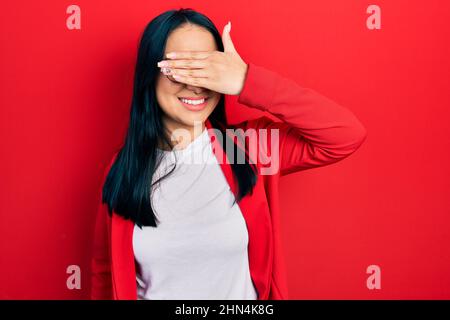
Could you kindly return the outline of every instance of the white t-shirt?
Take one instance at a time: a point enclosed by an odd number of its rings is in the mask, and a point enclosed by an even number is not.
[[[234,196],[213,152],[207,128],[183,149],[172,151],[157,150],[166,156],[154,175],[154,180],[172,168],[176,156],[177,162],[175,171],[154,187],[153,197],[153,207],[160,224],[156,227],[145,227],[141,229],[135,225],[133,236],[133,248],[136,261],[137,291],[138,299],[174,299],[199,299],[218,300],[224,299],[257,300],[257,292],[251,279],[248,261],[248,236],[246,224],[237,202],[233,205]]]

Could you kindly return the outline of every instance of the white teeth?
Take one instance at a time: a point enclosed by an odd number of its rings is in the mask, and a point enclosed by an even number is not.
[[[181,98],[180,100],[185,103],[193,105],[197,105],[201,104],[205,102],[205,99],[197,100],[190,100]]]

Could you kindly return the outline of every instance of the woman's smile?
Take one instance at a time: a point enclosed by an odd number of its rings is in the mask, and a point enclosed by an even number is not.
[[[178,99],[185,108],[191,111],[200,111],[204,109],[207,106],[208,102],[208,97],[178,97]]]

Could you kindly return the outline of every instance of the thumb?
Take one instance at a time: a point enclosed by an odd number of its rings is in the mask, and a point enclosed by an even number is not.
[[[224,52],[236,52],[236,50],[234,46],[230,35],[231,27],[231,22],[229,21],[225,26],[223,30],[222,39],[222,40],[224,47]]]

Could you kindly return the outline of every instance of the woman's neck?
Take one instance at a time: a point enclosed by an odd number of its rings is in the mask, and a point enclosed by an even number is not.
[[[176,147],[177,150],[183,149],[189,145],[195,139],[202,134],[205,129],[205,122],[196,121],[193,126],[189,126],[171,121],[167,120],[163,122],[165,127],[166,135],[171,144],[170,146],[167,146],[167,143],[162,143],[160,139],[158,142],[158,148],[169,151]]]

